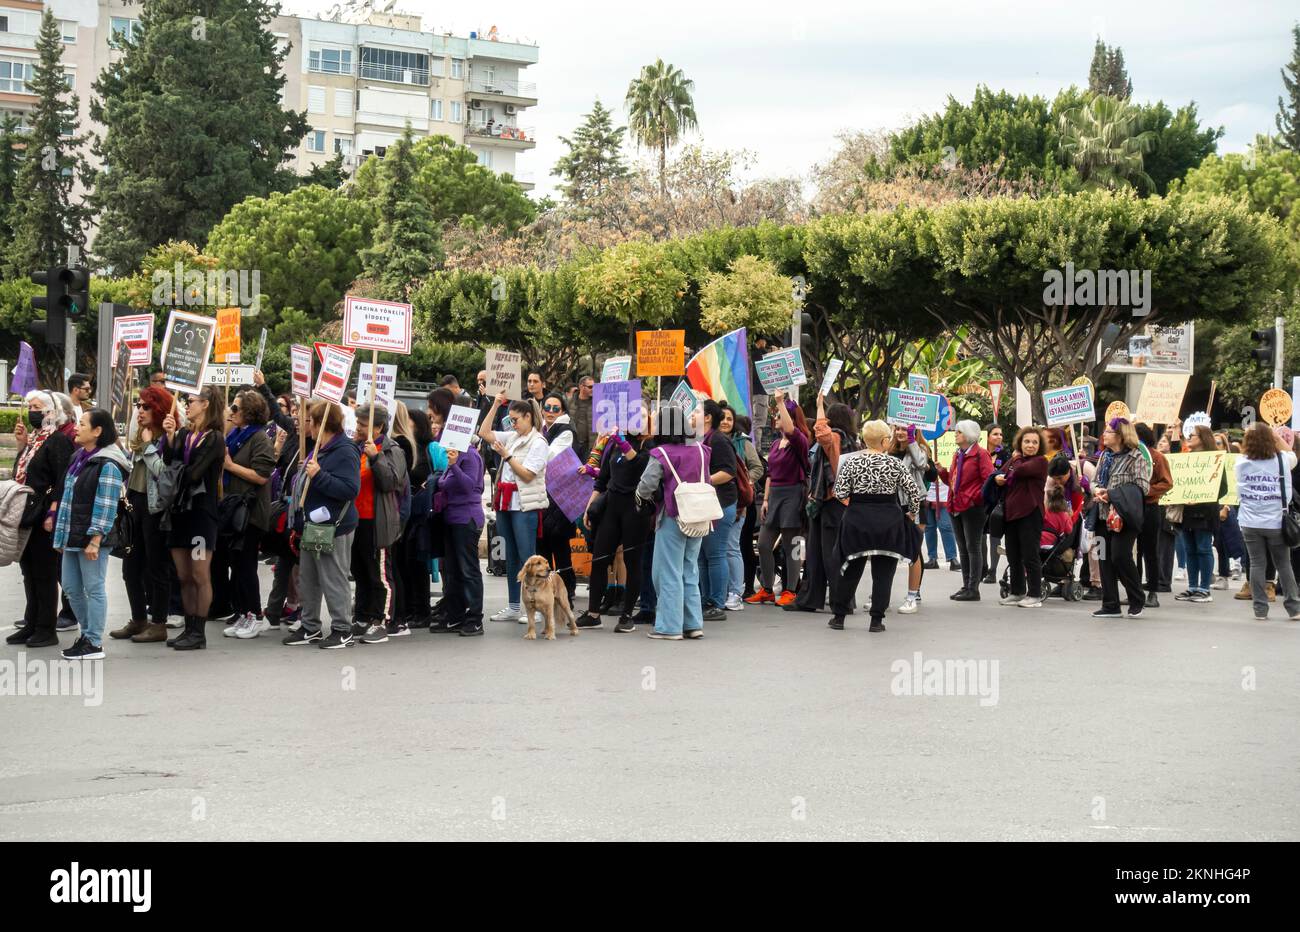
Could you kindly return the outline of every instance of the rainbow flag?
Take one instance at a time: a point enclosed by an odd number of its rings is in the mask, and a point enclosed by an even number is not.
[[[686,377],[692,388],[703,392],[716,401],[726,400],[732,409],[747,416],[752,415],[750,374],[751,366],[748,350],[746,328],[740,328],[716,339],[697,352],[686,365]]]

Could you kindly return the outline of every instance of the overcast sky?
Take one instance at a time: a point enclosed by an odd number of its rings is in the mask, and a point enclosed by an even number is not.
[[[1226,128],[1219,151],[1243,151],[1257,132],[1273,131],[1281,70],[1292,54],[1291,26],[1300,16],[1297,2],[1096,2],[1086,5],[1048,0],[1041,2],[842,2],[802,0],[777,11],[755,3],[672,0],[633,4],[590,3],[573,0],[495,0],[454,4],[398,0],[395,11],[421,14],[425,29],[463,34],[497,25],[502,40],[517,37],[538,42],[540,62],[525,73],[538,84],[539,105],[523,118],[538,130],[538,148],[518,157],[519,170],[533,172],[539,195],[554,190],[549,171],[564,148],[557,135],[570,133],[597,96],[621,116],[626,87],[642,66],[660,56],[693,78],[701,134],[691,139],[710,147],[754,150],[761,175],[803,175],[832,151],[838,130],[896,128],[916,117],[942,108],[948,94],[969,102],[977,85],[1047,96],[1072,83],[1085,85],[1095,36],[1122,47],[1138,101],[1162,99],[1172,107],[1196,100],[1202,123]],[[286,12],[315,16],[333,5],[321,0],[282,0]]]

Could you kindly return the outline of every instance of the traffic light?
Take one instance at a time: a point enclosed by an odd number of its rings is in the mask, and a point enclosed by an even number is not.
[[[812,315],[807,312],[800,312],[800,349],[802,356],[806,359],[816,359],[816,351],[813,329],[814,325]]]
[[[1251,351],[1251,357],[1270,371],[1275,368],[1277,347],[1276,342],[1276,328],[1251,330],[1251,338],[1261,345]]]
[[[62,268],[58,270],[61,289],[59,300],[67,318],[75,321],[88,313],[90,300],[89,287],[90,278],[88,269],[81,267],[75,268]]]
[[[46,286],[46,295],[42,297],[38,296],[31,299],[33,309],[46,311],[45,320],[35,320],[29,323],[29,330],[47,346],[61,346],[65,343],[66,319],[65,312],[61,299],[63,295],[60,273],[66,270],[59,268],[52,268],[47,270],[33,272],[29,278],[34,284]]]

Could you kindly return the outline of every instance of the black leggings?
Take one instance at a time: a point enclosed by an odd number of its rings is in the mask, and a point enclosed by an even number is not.
[[[1026,595],[1026,583],[1029,595],[1035,598],[1041,598],[1041,556],[1039,548],[1043,523],[1043,512],[1036,508],[1028,514],[1013,520],[1006,520],[1004,526],[1004,539],[1010,575],[1010,593],[1019,596]]]
[[[606,493],[606,504],[591,547],[592,567],[589,582],[589,601],[588,612],[593,615],[598,613],[605,598],[608,573],[618,547],[622,546],[626,579],[623,591],[623,615],[632,615],[641,588],[642,550],[650,533],[652,517],[638,513],[634,495],[610,491]]]
[[[757,524],[757,506],[753,504],[747,507],[741,533],[740,546],[744,578],[742,589],[746,596],[752,594],[754,581],[758,566],[755,539]]]
[[[218,611],[227,608],[232,613],[261,615],[260,588],[258,574],[259,543],[264,532],[250,523],[245,530],[241,547],[232,550],[227,540],[219,540],[214,552],[212,570],[214,590],[226,594],[227,598],[221,599],[215,594],[213,599]]]
[[[162,514],[152,515],[148,513],[147,493],[131,491],[127,497],[134,510],[135,518],[132,529],[132,551],[123,558],[122,570],[133,621],[151,621],[156,624],[166,624],[171,590],[171,572],[173,565],[166,547],[166,533],[160,529]]]
[[[400,539],[393,547],[393,555],[400,579],[401,621],[405,622],[409,619],[428,620],[431,614],[431,576],[428,553],[417,546],[414,539]],[[447,561],[455,558],[444,554],[439,563],[439,569],[445,578]],[[444,593],[448,589],[444,581]]]

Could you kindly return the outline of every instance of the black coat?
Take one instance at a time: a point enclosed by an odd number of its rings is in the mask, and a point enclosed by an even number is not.
[[[25,482],[36,494],[30,499],[22,519],[22,526],[27,527],[39,526],[51,509],[57,507],[62,495],[63,485],[74,449],[72,440],[56,429],[45,441],[29,462]]]

